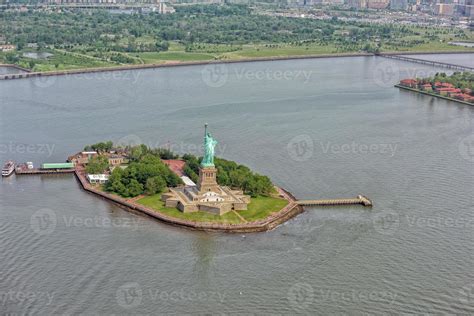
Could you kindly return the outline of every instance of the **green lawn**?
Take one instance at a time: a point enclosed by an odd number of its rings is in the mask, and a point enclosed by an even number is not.
[[[199,222],[230,223],[244,223],[234,212],[229,212],[221,216],[215,215],[205,212],[183,213],[175,208],[168,208],[164,206],[164,202],[160,201],[160,196],[158,193],[157,195],[149,196],[142,198],[136,202],[156,210],[164,214],[181,219],[189,220]],[[248,221],[255,221],[266,217],[273,213],[278,211],[289,203],[284,199],[271,197],[258,197],[252,199],[247,211],[236,211]]]
[[[137,55],[147,64],[159,63],[165,61],[197,61],[214,60],[215,56],[211,54],[199,53],[189,53],[182,51],[169,51],[165,52],[148,52],[144,53],[132,54],[133,56]]]
[[[237,51],[223,54],[226,59],[253,58],[258,57],[276,57],[309,55],[326,54],[336,53],[336,47],[331,45],[318,45],[314,44],[308,45],[296,46],[281,44],[274,47],[262,45],[244,45],[242,50]]]
[[[123,63],[138,64],[142,63],[149,64],[162,64],[168,62],[179,62],[225,60],[240,60],[252,58],[263,58],[329,54],[351,52],[347,47],[338,49],[334,43],[323,45],[315,43],[306,43],[299,45],[285,43],[273,44],[247,44],[236,47],[222,44],[209,44],[197,43],[193,46],[194,52],[185,52],[185,46],[177,42],[170,41],[169,50],[164,52],[120,53],[133,59]],[[74,52],[65,52],[60,50],[48,49],[42,50],[54,54],[47,59],[35,60],[21,56],[26,49],[18,53],[21,57],[17,64],[28,69],[34,64],[33,71],[46,71],[76,69],[82,69],[94,67],[105,67],[121,65],[117,62],[107,61],[113,52],[97,55],[104,58],[93,58],[94,51],[82,53],[76,49]],[[403,46],[398,42],[403,41],[409,43],[416,40],[426,40],[420,35],[411,35],[398,39],[391,44],[383,43],[381,52],[396,52],[400,53],[414,51],[422,52],[435,51],[469,51],[474,52],[473,48],[449,45],[448,41],[457,39],[446,35],[440,40]],[[0,62],[6,63],[6,53],[0,53]],[[150,38],[145,36],[138,39],[142,42],[149,42]],[[358,52],[359,48],[351,47],[352,52]]]
[[[238,216],[234,212],[229,212],[221,216],[212,214],[205,212],[184,213],[175,208],[168,208],[164,206],[164,202],[160,201],[160,194],[156,194],[158,195],[149,196],[142,198],[136,202],[138,203],[156,210],[161,213],[181,219],[199,222],[229,223],[240,223],[242,222]]]
[[[280,210],[288,204],[288,201],[284,199],[271,197],[264,197],[260,197],[252,198],[247,210],[243,211],[238,211],[238,213],[248,221],[254,221],[265,218],[271,214]]]

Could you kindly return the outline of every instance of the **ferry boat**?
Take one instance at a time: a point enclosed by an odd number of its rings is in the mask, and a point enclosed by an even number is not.
[[[9,160],[4,165],[2,169],[2,175],[3,177],[7,177],[11,175],[13,172],[15,167],[15,163],[13,161]]]

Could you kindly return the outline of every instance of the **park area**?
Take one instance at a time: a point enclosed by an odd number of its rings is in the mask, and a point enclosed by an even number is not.
[[[175,208],[165,207],[160,195],[157,194],[152,196],[147,196],[136,201],[136,203],[146,206],[163,214],[185,220],[199,222],[206,222],[224,224],[243,224],[247,222],[251,222],[263,219],[274,213],[279,211],[287,205],[288,201],[284,199],[275,197],[265,197],[261,196],[251,199],[251,202],[248,206],[248,210],[242,211],[231,211],[221,216],[201,211],[190,213],[184,213]]]

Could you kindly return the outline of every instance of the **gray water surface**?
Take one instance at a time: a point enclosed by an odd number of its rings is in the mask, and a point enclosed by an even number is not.
[[[352,207],[312,208],[271,232],[255,234],[224,234],[196,232],[169,226],[139,215],[132,214],[80,190],[74,176],[14,176],[0,181],[0,292],[12,295],[2,295],[2,313],[41,314],[179,314],[187,313],[302,314],[474,314],[473,156],[473,107],[399,90],[392,85],[402,78],[430,74],[439,70],[427,66],[373,57],[356,57],[200,66],[29,79],[0,82],[0,160],[58,162],[90,143],[109,139],[118,142],[169,146],[176,151],[199,153],[204,122],[219,142],[218,155],[250,166],[301,198],[351,197],[362,193],[374,200],[374,208]]]
[[[22,70],[14,67],[6,66],[0,66],[0,75],[9,74],[17,74],[24,73],[26,72]]]

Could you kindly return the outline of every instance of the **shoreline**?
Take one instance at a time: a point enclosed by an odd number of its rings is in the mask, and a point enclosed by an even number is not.
[[[284,208],[262,220],[240,224],[229,224],[202,222],[197,222],[180,219],[166,215],[145,206],[126,199],[119,196],[107,193],[97,189],[88,183],[84,175],[84,170],[80,168],[76,168],[74,174],[82,189],[89,193],[99,196],[116,205],[130,212],[148,216],[165,223],[184,228],[196,230],[232,233],[248,233],[269,231],[299,214],[304,212],[304,208],[296,203],[296,199],[292,194],[281,188],[278,188],[279,194],[289,202]]]
[[[438,51],[426,52],[386,52],[374,54],[375,53],[345,53],[329,54],[307,55],[299,55],[264,57],[245,58],[241,59],[221,60],[195,61],[174,62],[154,64],[143,64],[119,66],[91,68],[84,68],[56,71],[36,72],[26,69],[14,64],[0,64],[0,66],[7,67],[12,67],[16,69],[24,71],[24,73],[14,74],[4,74],[0,75],[0,80],[6,80],[30,78],[34,77],[63,76],[89,73],[112,72],[119,71],[173,67],[194,66],[198,65],[221,64],[246,63],[253,62],[263,62],[306,59],[330,58],[353,57],[364,57],[390,55],[413,55],[436,54],[472,54],[474,51],[467,51]]]
[[[432,93],[431,93],[421,90],[400,85],[401,84],[396,84],[395,87],[409,91],[419,93],[425,95],[434,97],[444,99],[448,101],[452,101],[460,103],[466,105],[474,106],[474,104],[464,101],[449,97]]]

